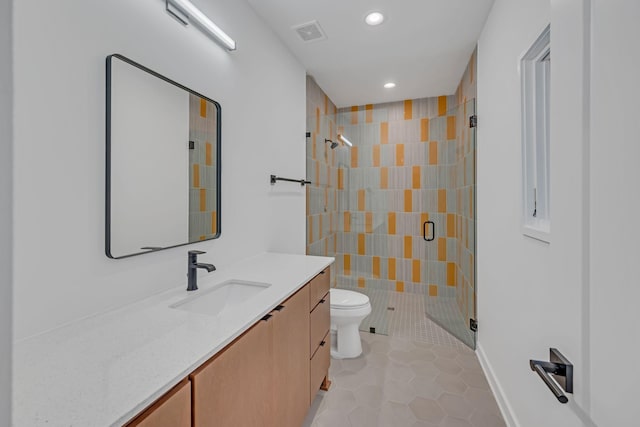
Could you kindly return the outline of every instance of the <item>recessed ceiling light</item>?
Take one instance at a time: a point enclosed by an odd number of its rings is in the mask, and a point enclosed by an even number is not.
[[[397,85],[396,84],[392,82],[389,82],[384,84],[384,88],[391,89],[389,88],[393,88]]]
[[[382,13],[378,12],[371,12],[366,15],[365,20],[366,23],[371,26],[375,26],[381,24],[384,20],[384,16]]]

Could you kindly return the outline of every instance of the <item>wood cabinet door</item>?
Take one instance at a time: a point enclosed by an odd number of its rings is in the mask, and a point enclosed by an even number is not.
[[[274,317],[266,321],[260,321],[219,354],[191,375],[193,386],[193,420],[196,427],[214,426],[219,427],[274,427],[273,395],[272,391],[273,375],[273,341]]]
[[[305,286],[274,310],[273,325],[274,343],[274,372],[273,397],[276,425],[280,427],[301,427],[309,407],[308,391],[310,386],[309,324],[309,286]]]
[[[126,426],[127,427],[191,427],[191,383],[187,380],[184,381],[167,393],[155,403]]]

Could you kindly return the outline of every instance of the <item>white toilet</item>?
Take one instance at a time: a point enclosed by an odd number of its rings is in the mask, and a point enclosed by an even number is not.
[[[371,305],[368,296],[357,292],[347,290],[332,288],[330,292],[331,343],[331,356],[336,359],[353,358],[358,357],[362,352],[361,339],[359,333],[359,326],[363,319],[371,313]]]

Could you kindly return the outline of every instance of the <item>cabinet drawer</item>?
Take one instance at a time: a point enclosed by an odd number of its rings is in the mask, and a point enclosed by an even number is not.
[[[310,288],[310,311],[314,308],[325,295],[329,291],[330,285],[330,267],[327,267],[326,269],[312,279],[309,284]]]
[[[328,371],[330,362],[330,334],[328,331],[323,338],[324,344],[320,346],[311,359],[310,368],[310,402],[312,402],[324,379],[328,375]]]
[[[330,294],[327,292],[310,314],[310,356],[313,356],[321,342],[323,341],[326,334],[330,327]]]
[[[180,384],[172,389],[149,408],[127,425],[126,427],[191,427],[191,384],[187,379]]]

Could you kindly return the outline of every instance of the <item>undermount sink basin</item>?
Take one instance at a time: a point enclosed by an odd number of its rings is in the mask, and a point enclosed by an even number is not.
[[[194,291],[194,294],[170,306],[172,308],[206,315],[217,316],[238,306],[249,300],[272,285],[266,283],[254,282],[231,279],[220,284],[210,289]]]

